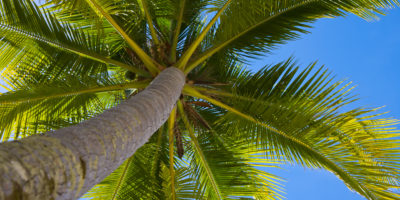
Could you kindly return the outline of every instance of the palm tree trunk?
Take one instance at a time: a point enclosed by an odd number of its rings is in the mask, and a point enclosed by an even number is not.
[[[78,198],[116,169],[121,164],[149,139],[152,134],[165,122],[181,93],[185,80],[185,75],[177,68],[167,68],[143,91],[121,104],[89,120],[77,125],[46,133],[39,136],[32,136],[18,141],[8,142],[0,144],[0,199],[27,199],[31,200],[60,199],[70,200]]]

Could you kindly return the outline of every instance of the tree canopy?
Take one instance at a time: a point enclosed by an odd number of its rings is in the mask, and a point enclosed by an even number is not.
[[[0,95],[0,131],[2,141],[17,139],[76,124],[103,112],[136,94],[148,85],[158,73],[168,67],[177,67],[186,74],[187,80],[181,96],[167,123],[141,148],[117,170],[84,196],[96,199],[283,199],[283,183],[279,177],[268,172],[269,168],[289,163],[311,168],[325,169],[335,174],[350,189],[369,199],[399,199],[400,160],[399,131],[393,127],[399,120],[386,118],[375,109],[356,106],[357,97],[351,93],[353,86],[345,81],[336,82],[327,70],[313,62],[303,70],[291,57],[279,63],[269,63],[254,73],[246,68],[249,60],[267,54],[279,45],[297,38],[311,30],[312,23],[321,18],[344,16],[351,13],[371,21],[387,9],[400,5],[396,0],[198,0],[48,0],[38,4],[29,0],[0,0],[0,57],[1,77],[10,91]]]

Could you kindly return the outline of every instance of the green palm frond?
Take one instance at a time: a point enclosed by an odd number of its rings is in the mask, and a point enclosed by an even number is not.
[[[267,199],[280,199],[279,191],[281,187],[277,183],[279,179],[275,176],[261,170],[254,168],[258,163],[262,163],[266,165],[269,163],[272,165],[280,162],[273,158],[267,159],[262,155],[260,156],[256,148],[252,149],[252,144],[245,143],[241,143],[237,141],[229,145],[229,149],[221,140],[217,138],[220,133],[216,132],[211,133],[208,131],[200,131],[203,129],[196,129],[197,137],[195,134],[195,130],[189,122],[184,112],[183,106],[179,101],[178,107],[191,141],[190,167],[193,171],[194,180],[197,180],[198,192],[209,199],[218,199],[243,198],[255,196],[261,196]]]
[[[120,35],[115,31],[114,27],[103,18],[95,13],[94,11],[85,0],[67,1],[57,1],[49,0],[42,8],[52,13],[59,21],[66,22],[90,34],[98,35],[97,34],[107,35],[107,37],[103,37],[103,44],[108,47],[109,53],[111,57],[115,56],[122,50],[127,47],[126,43]],[[98,1],[104,10],[110,14],[113,18],[125,31],[130,37],[135,39],[135,40],[142,48],[146,48],[145,44],[147,40],[145,20],[141,14],[140,7],[136,1],[108,1],[106,2]]]
[[[195,0],[191,1],[185,0],[178,0],[180,1],[175,1],[176,3],[174,7],[178,9],[177,10],[174,15],[173,28],[173,36],[171,42],[171,54],[170,54],[172,62],[176,62],[176,56],[179,40],[179,35],[181,34],[181,30],[183,30],[187,29],[189,25],[193,24],[193,23],[198,16],[204,8],[206,5],[206,1],[202,0]],[[200,11],[200,12],[192,12],[195,10]]]
[[[48,1],[52,4],[56,4],[53,9],[68,7],[74,6],[72,7],[84,16],[91,14],[83,14],[79,12],[82,7],[85,8],[85,12],[91,12],[86,10],[95,2],[97,6],[95,10],[104,7],[104,13],[101,13],[100,18],[103,16],[113,25],[119,34],[122,34],[123,37],[143,61],[148,65],[150,65],[150,61],[142,56],[143,53],[133,44],[133,40],[129,39],[129,36],[136,41],[137,36],[139,37],[139,41],[143,41],[143,37],[148,34],[152,35],[152,38],[157,38],[157,40],[151,40],[157,43],[159,38],[165,41],[160,45],[155,45],[155,47],[148,47],[140,46],[148,53],[151,51],[158,51],[165,48],[169,49],[171,45],[171,42],[174,49],[170,51],[176,53],[176,49],[178,41],[175,35],[175,41],[171,41],[169,32],[176,22],[174,20],[182,16],[181,21],[182,29],[185,29],[188,25],[193,23],[193,18],[197,17],[201,12],[202,8],[206,5],[203,0],[188,1],[185,5],[183,12],[178,9],[176,5],[181,3],[178,1],[165,1],[161,0],[141,1],[128,1],[123,3],[126,9],[118,12],[108,12],[106,7],[117,7],[122,2],[118,1],[113,3],[110,1],[103,5],[102,1],[90,1],[88,5],[85,5],[85,0],[77,0],[75,3],[67,1]],[[130,10],[137,10],[137,13],[126,13],[123,11]],[[129,18],[120,17],[127,15],[134,17],[136,20]],[[148,28],[143,28],[143,23],[148,24]],[[81,17],[81,21],[87,21],[85,17]],[[157,57],[170,56],[168,55],[157,55]],[[136,32],[138,28],[142,32]],[[175,34],[179,36],[180,31]],[[61,16],[66,16],[64,12]],[[76,5],[83,5],[80,7],[74,5]],[[173,58],[171,62],[175,62]],[[123,28],[125,31],[121,32]]]
[[[159,68],[157,67],[158,63],[154,60],[130,37],[121,25],[115,20],[111,14],[109,9],[110,5],[114,5],[113,2],[100,0],[85,0],[88,6],[85,7],[90,7],[100,18],[104,18],[114,29],[125,41],[132,49],[137,55],[145,65],[145,66],[149,71],[151,73],[154,75],[159,72]]]
[[[144,71],[116,60],[109,59],[106,46],[102,45],[102,35],[89,35],[84,32],[78,30],[66,23],[61,23],[51,14],[38,8],[33,2],[20,0],[15,1],[3,1],[1,8],[0,33],[2,36],[3,53],[8,56],[2,56],[1,62],[2,66],[7,66],[8,69],[18,68],[41,71],[46,66],[54,70],[67,66],[80,66],[81,69],[75,68],[76,73],[83,71],[96,71],[105,70],[105,64],[109,64],[130,70],[140,74],[147,74]],[[32,68],[32,62],[41,67],[36,69]],[[49,74],[57,74],[57,71],[48,71]]]
[[[193,179],[197,181],[198,190],[209,199],[252,199],[257,196],[267,199],[280,199],[283,197],[278,193],[282,192],[279,178],[267,172],[268,168],[261,170],[259,166],[275,167],[273,166],[281,161],[271,158],[267,158],[254,148],[254,151],[247,141],[231,143],[229,147],[220,142],[209,133],[205,132],[199,132],[197,137],[191,138],[193,143],[192,148],[199,148],[193,151],[193,153],[190,164],[193,171]],[[214,179],[209,179],[211,174]],[[217,192],[214,188],[218,188]],[[220,134],[217,132],[214,134]]]
[[[106,20],[102,14],[97,8],[93,7],[94,5],[88,0],[46,0],[46,3],[41,4],[43,8],[50,11],[56,15],[60,20],[68,22],[83,28],[88,26],[97,30],[107,29],[112,27]],[[139,8],[137,1],[129,1],[107,0],[109,1],[101,0],[95,1],[96,5],[100,6],[102,10],[110,15],[116,16],[117,15],[125,15],[135,16],[136,14],[135,10]]]
[[[44,83],[40,81],[31,80],[19,81],[15,80],[12,86],[13,90],[7,93],[2,94],[0,98],[0,112],[3,116],[0,121],[1,127],[2,140],[8,140],[13,134],[15,138],[28,136],[37,133],[48,131],[48,128],[40,129],[40,124],[44,125],[57,124],[64,121],[70,121],[79,122],[116,105],[123,99],[123,89],[145,88],[149,83],[148,81],[123,83],[109,78],[88,77],[84,79],[80,79],[74,76],[67,76]]]
[[[196,50],[212,28],[217,22],[220,18],[220,17],[224,12],[230,4],[232,0],[227,0],[221,7],[218,11],[206,25],[201,31],[198,35],[198,36],[192,43],[188,48],[186,52],[184,53],[180,59],[177,64],[178,68],[182,69],[183,70],[186,66],[186,65]]]
[[[381,13],[382,9],[387,9],[399,4],[398,0],[388,1],[366,1],[360,0],[356,1],[352,0],[341,1],[329,0],[295,0],[273,1],[256,0],[252,1],[241,0],[237,0],[232,2],[221,17],[218,25],[215,30],[209,37],[213,41],[209,43],[209,49],[195,59],[189,64],[185,71],[188,72],[214,54],[222,51],[226,51],[234,56],[251,57],[263,55],[273,49],[276,45],[281,44],[299,37],[301,33],[307,33],[311,23],[320,18],[325,17],[331,17],[344,16],[349,12],[368,19],[375,18],[377,13]]]
[[[140,1],[133,0],[129,1],[110,1],[105,5],[102,6],[107,12],[107,5],[114,4],[110,7],[122,8],[118,11],[114,10],[108,11],[112,17],[125,31],[129,36],[133,39],[148,53],[151,51],[158,51],[162,49],[166,49],[166,53],[162,51],[158,54],[169,54],[169,51],[176,53],[177,49],[181,49],[183,46],[178,45],[179,41],[186,36],[175,30],[177,24],[181,25],[182,33],[191,25],[195,22],[205,6],[207,1],[203,0],[184,1],[184,10],[179,10],[179,5],[183,2],[176,0],[172,1],[158,0],[154,0]],[[49,5],[53,5],[50,10],[55,11],[61,20],[65,20],[71,23],[76,24],[80,27],[87,29],[90,27],[88,31],[98,31],[98,27],[101,27],[100,31],[106,31],[111,33],[116,33],[112,29],[108,24],[103,22],[99,16],[92,12],[84,0],[79,0],[74,3],[69,1],[49,1]],[[108,38],[111,42],[106,42],[114,49],[121,49],[121,45],[116,45],[124,42],[121,38],[115,37],[115,34],[111,34]],[[158,39],[163,41],[156,47],[142,46],[148,41],[150,41],[149,35],[157,35]],[[145,11],[142,2],[146,2],[147,13]],[[176,35],[171,37],[170,31],[174,31]],[[155,31],[149,31],[150,27],[154,27]],[[156,57],[170,56],[168,55],[157,55]],[[100,5],[102,5],[102,1],[96,1]],[[148,21],[149,14],[152,20]],[[71,8],[66,10],[61,8]],[[181,15],[180,23],[177,23],[178,22]],[[111,50],[111,52],[116,52],[116,50]],[[64,11],[60,14],[59,10]],[[172,58],[171,63],[175,62]],[[153,23],[150,26],[149,22]]]
[[[209,195],[206,195],[214,198],[221,199],[222,195],[218,185],[215,178],[214,173],[212,172],[208,162],[200,145],[195,135],[194,136],[194,131],[190,124],[186,115],[185,115],[183,106],[181,102],[178,102],[178,106],[179,108],[180,114],[185,124],[185,126],[189,133],[190,138],[192,142],[192,145],[195,150],[194,151],[198,160],[197,163],[199,167],[200,165],[203,171],[201,172],[197,170],[199,174],[198,176],[202,176],[203,181],[206,182],[203,184],[208,185],[209,189],[210,187],[211,192],[209,192]]]
[[[310,75],[315,63],[297,75],[298,68],[290,61],[262,69],[256,73],[242,76],[238,78],[231,90],[233,94],[228,96],[222,91],[209,92],[220,100],[217,100],[200,95],[193,94],[229,111],[219,110],[220,115],[212,120],[216,121],[223,136],[241,139],[247,139],[249,143],[257,143],[265,148],[267,155],[283,155],[291,162],[298,163],[306,167],[324,168],[333,172],[347,184],[352,189],[370,199],[398,198],[398,194],[394,194],[391,190],[399,186],[399,165],[397,160],[393,160],[394,153],[400,146],[395,138],[399,136],[398,131],[392,127],[398,123],[397,120],[387,119],[374,119],[371,113],[376,110],[363,108],[351,109],[343,107],[356,100],[348,94],[347,85],[341,86],[340,82],[332,83],[326,71],[318,70],[314,75]],[[379,148],[380,155],[375,154]],[[206,88],[202,91],[207,92]]]

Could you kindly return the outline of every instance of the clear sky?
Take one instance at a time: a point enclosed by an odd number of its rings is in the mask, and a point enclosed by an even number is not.
[[[349,16],[345,18],[323,19],[314,24],[314,28],[310,30],[311,34],[303,35],[300,39],[281,46],[270,55],[254,63],[251,68],[256,69],[265,64],[282,61],[293,55],[299,63],[303,66],[315,61],[329,69],[338,79],[349,78],[357,87],[354,92],[362,99],[356,103],[356,106],[378,107],[387,106],[381,111],[392,111],[385,116],[400,119],[400,81],[399,77],[400,71],[400,9],[388,11],[387,16],[381,16],[379,21],[368,22],[355,16]],[[317,170],[308,170],[298,167],[288,167],[284,170],[278,172],[280,176],[286,179],[286,197],[290,200],[362,200],[363,198],[348,190],[342,182],[332,174]]]

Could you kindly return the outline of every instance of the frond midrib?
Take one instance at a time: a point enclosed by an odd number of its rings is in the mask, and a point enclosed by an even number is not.
[[[184,70],[189,60],[195,51],[204,39],[206,36],[208,32],[217,21],[222,14],[229,5],[230,4],[232,0],[227,0],[223,6],[217,13],[210,21],[206,26],[201,32],[199,35],[188,48],[187,50],[182,56],[177,63],[177,67],[183,70]]]
[[[131,156],[127,161],[126,165],[124,167],[122,174],[118,180],[118,182],[113,192],[112,199],[112,200],[116,200],[118,194],[121,188],[122,182],[124,181],[127,174],[128,169],[132,162],[133,158],[133,156]]]
[[[159,68],[157,66],[157,62],[148,55],[135,41],[130,38],[128,34],[124,31],[112,17],[112,16],[103,9],[96,1],[97,0],[85,0],[95,12],[101,14],[114,29],[117,33],[121,35],[121,36],[133,50],[137,55],[143,62],[152,75],[155,75],[160,72]]]
[[[212,171],[209,166],[207,161],[201,148],[199,144],[192,128],[184,111],[183,105],[181,101],[178,101],[177,105],[178,105],[179,112],[189,133],[189,135],[194,146],[196,150],[196,151],[199,155],[201,161],[206,169],[207,174],[210,181],[213,187],[214,192],[215,192],[219,199],[222,199],[222,196],[219,188]]]
[[[107,86],[98,86],[75,91],[70,91],[62,93],[47,95],[49,96],[44,96],[33,98],[25,98],[13,100],[1,101],[0,99],[0,104],[16,104],[28,102],[37,101],[56,98],[74,95],[78,95],[90,93],[95,93],[111,91],[118,90],[133,88],[144,88],[151,82],[149,81],[143,81],[141,82],[132,82],[113,85]]]

